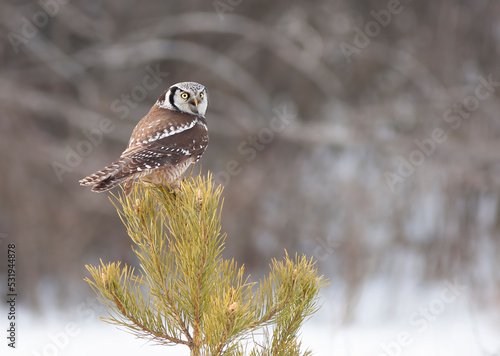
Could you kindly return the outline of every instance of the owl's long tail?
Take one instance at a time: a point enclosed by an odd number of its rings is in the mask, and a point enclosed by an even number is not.
[[[102,169],[86,177],[79,181],[80,185],[85,186],[93,186],[90,191],[97,192],[104,192],[109,190],[128,180],[131,177],[127,174],[124,174],[123,170],[127,166],[127,162],[123,159],[119,159]],[[125,187],[127,195],[130,192],[131,184],[127,184],[126,183]],[[127,183],[132,183],[131,182],[125,182]]]

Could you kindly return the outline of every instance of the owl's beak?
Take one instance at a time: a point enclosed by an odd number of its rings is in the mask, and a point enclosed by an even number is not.
[[[197,107],[199,102],[198,99],[195,98],[188,102],[191,106],[191,110],[195,113],[197,114],[198,112],[198,107]]]

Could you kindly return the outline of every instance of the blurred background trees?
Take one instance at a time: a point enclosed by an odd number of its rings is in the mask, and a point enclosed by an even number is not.
[[[22,296],[38,306],[43,296],[57,295],[58,304],[89,290],[83,282],[85,264],[95,264],[99,258],[136,263],[127,236],[106,194],[95,194],[78,185],[78,180],[115,159],[125,147],[133,127],[166,88],[179,81],[197,81],[207,86],[210,97],[208,117],[211,140],[200,169],[212,171],[224,186],[223,230],[228,233],[226,255],[236,258],[258,277],[271,257],[281,257],[284,249],[312,254],[319,260],[319,269],[350,304],[344,317],[349,320],[349,311],[367,283],[382,278],[390,294],[397,298],[399,287],[409,281],[414,284],[458,276],[479,290],[477,299],[499,304],[500,157],[499,89],[493,82],[500,81],[499,63],[500,3],[486,0],[425,2],[365,1],[220,1],[228,6],[218,10],[211,2],[197,3],[166,1],[10,1],[1,1],[0,82],[0,180],[0,231],[18,244]],[[433,140],[435,129],[441,129],[440,141]]]

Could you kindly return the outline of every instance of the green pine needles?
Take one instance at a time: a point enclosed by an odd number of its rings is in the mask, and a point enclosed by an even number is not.
[[[126,328],[137,336],[165,345],[186,345],[193,355],[309,355],[310,351],[302,351],[299,339],[299,329],[306,319],[318,310],[318,295],[325,282],[318,274],[313,261],[301,255],[291,259],[287,253],[282,261],[272,260],[270,275],[257,283],[250,283],[244,273],[244,266],[238,267],[235,261],[222,259],[225,235],[221,233],[221,187],[214,187],[210,173],[207,177],[190,177],[182,183],[180,191],[175,195],[164,188],[147,186],[138,182],[129,196],[121,194],[116,198],[115,205],[133,243],[133,249],[140,261],[140,271],[117,262],[87,267],[93,279],[85,279],[111,311],[106,321]]]

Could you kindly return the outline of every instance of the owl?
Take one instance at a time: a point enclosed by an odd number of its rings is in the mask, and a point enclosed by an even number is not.
[[[178,187],[180,179],[189,166],[197,162],[204,153],[209,141],[207,123],[205,116],[208,105],[208,97],[206,88],[202,85],[194,82],[181,82],[173,85],[160,96],[147,115],[141,119],[134,129],[126,149],[117,160],[99,171],[79,181],[82,186],[92,186],[91,190],[95,192],[103,192],[113,188],[123,183],[126,195],[130,194],[134,180],[138,178],[145,182],[160,185],[167,185],[174,189]]]

